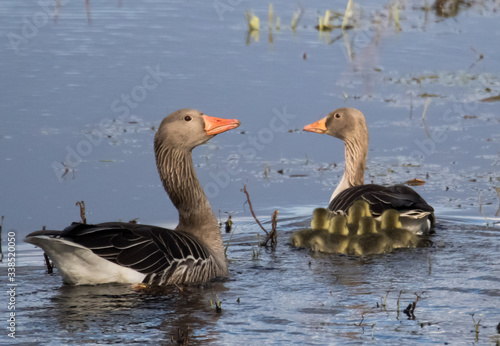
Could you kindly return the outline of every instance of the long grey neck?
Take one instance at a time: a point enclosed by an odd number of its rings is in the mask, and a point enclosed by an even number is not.
[[[166,147],[162,147],[155,142],[155,152],[158,171],[164,187],[168,194],[172,202],[178,210],[179,214],[179,223],[176,229],[191,233],[208,245],[211,249],[217,252],[223,251],[222,240],[220,230],[207,198],[197,178],[193,165],[191,151],[177,149]]]
[[[330,201],[331,201],[341,192],[348,188],[364,184],[364,173],[366,162],[368,147],[368,135],[367,132],[360,137],[349,139],[344,139],[345,147],[345,170],[341,180],[331,196]]]

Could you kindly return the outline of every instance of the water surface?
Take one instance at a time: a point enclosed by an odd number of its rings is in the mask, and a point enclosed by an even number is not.
[[[163,344],[185,332],[192,343],[288,343],[307,344],[386,343],[498,343],[500,251],[498,208],[500,103],[480,101],[500,94],[498,27],[498,5],[494,1],[462,3],[458,10],[445,13],[412,1],[398,3],[401,31],[396,32],[393,7],[359,2],[353,15],[354,30],[319,34],[313,27],[326,8],[323,2],[309,2],[294,33],[289,24],[297,5],[283,1],[274,2],[275,16],[281,16],[281,30],[267,30],[267,2],[257,1],[250,5],[262,21],[259,37],[248,36],[244,13],[250,4],[234,2],[222,12],[211,2],[196,1],[91,3],[88,12],[83,1],[63,4],[54,18],[55,4],[49,5],[49,14],[39,5],[11,1],[0,4],[2,44],[0,110],[0,214],[5,216],[2,239],[6,253],[7,232],[16,232],[17,325],[15,341],[23,344],[138,343]],[[140,223],[175,227],[177,216],[158,179],[152,148],[154,130],[166,114],[183,107],[197,108],[209,115],[241,119],[241,128],[221,135],[194,151],[195,168],[217,215],[232,214],[236,229],[227,252],[231,277],[219,283],[147,293],[126,285],[64,287],[59,276],[46,274],[41,251],[21,241],[28,232],[42,228],[61,229],[80,218],[75,202],[85,200],[89,223],[139,218]],[[286,245],[292,230],[306,226],[312,209],[326,204],[343,171],[343,148],[340,140],[299,131],[305,125],[344,105],[364,111],[371,134],[366,181],[384,184],[402,183],[417,177],[427,183],[415,188],[436,210],[438,225],[431,248],[406,250],[365,258],[315,254]],[[257,247],[257,234],[262,233],[253,220],[240,190],[246,182],[257,216],[267,222],[274,210],[279,209],[279,244],[275,251]],[[419,296],[413,317],[402,311]],[[333,1],[330,9],[344,12],[345,1]],[[2,262],[2,286],[7,290],[7,264]],[[220,298],[223,313],[217,313],[209,302]],[[4,294],[3,320],[8,320],[7,298]],[[13,341],[2,331],[0,342],[9,344]],[[146,90],[145,77],[156,83]],[[477,335],[473,324],[480,320]],[[26,22],[36,26],[31,33]]]

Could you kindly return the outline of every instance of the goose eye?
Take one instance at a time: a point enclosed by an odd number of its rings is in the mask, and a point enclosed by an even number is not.
[[[191,121],[192,119],[192,117],[188,115],[184,117],[184,120],[187,121]]]
[[[337,113],[333,116],[338,119],[339,117],[340,119],[340,115],[341,114]]]

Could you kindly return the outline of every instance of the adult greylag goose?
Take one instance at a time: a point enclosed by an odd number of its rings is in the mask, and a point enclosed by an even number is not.
[[[206,282],[216,277],[228,275],[228,271],[224,253],[221,232],[206,196],[197,178],[192,161],[192,150],[218,134],[240,126],[239,120],[210,117],[196,110],[182,109],[168,115],[162,120],[154,139],[154,148],[157,166],[161,181],[172,202],[179,212],[179,224],[174,230],[132,223],[114,222],[91,224],[74,223],[62,231],[43,230],[31,233],[24,240],[42,248],[55,264],[65,283],[71,284],[142,283],[158,286],[176,284]]]
[[[384,211],[388,209],[394,209],[399,212],[402,227],[416,233],[428,232],[433,229],[435,221],[433,208],[414,190],[404,185],[384,186],[373,184],[364,184],[364,173],[369,141],[368,131],[364,115],[359,110],[352,108],[339,108],[322,119],[304,127],[304,131],[330,135],[344,141],[345,147],[345,169],[342,179],[332,194],[328,208],[333,212],[341,212],[346,214],[349,208],[355,201],[360,199],[364,200],[369,204],[372,215],[378,220]]]

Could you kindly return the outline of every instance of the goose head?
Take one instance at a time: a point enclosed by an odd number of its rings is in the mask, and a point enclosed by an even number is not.
[[[184,149],[190,151],[196,147],[206,142],[218,134],[236,128],[241,124],[237,119],[224,119],[208,116],[197,110],[191,109],[182,109],[172,113],[165,117],[161,123],[155,136],[155,144],[164,147],[173,147],[179,149]]]
[[[368,138],[368,131],[364,115],[359,110],[352,108],[339,108],[330,113],[325,117],[311,124],[307,125],[303,128],[304,131],[325,134],[338,138],[344,141],[357,138]]]

